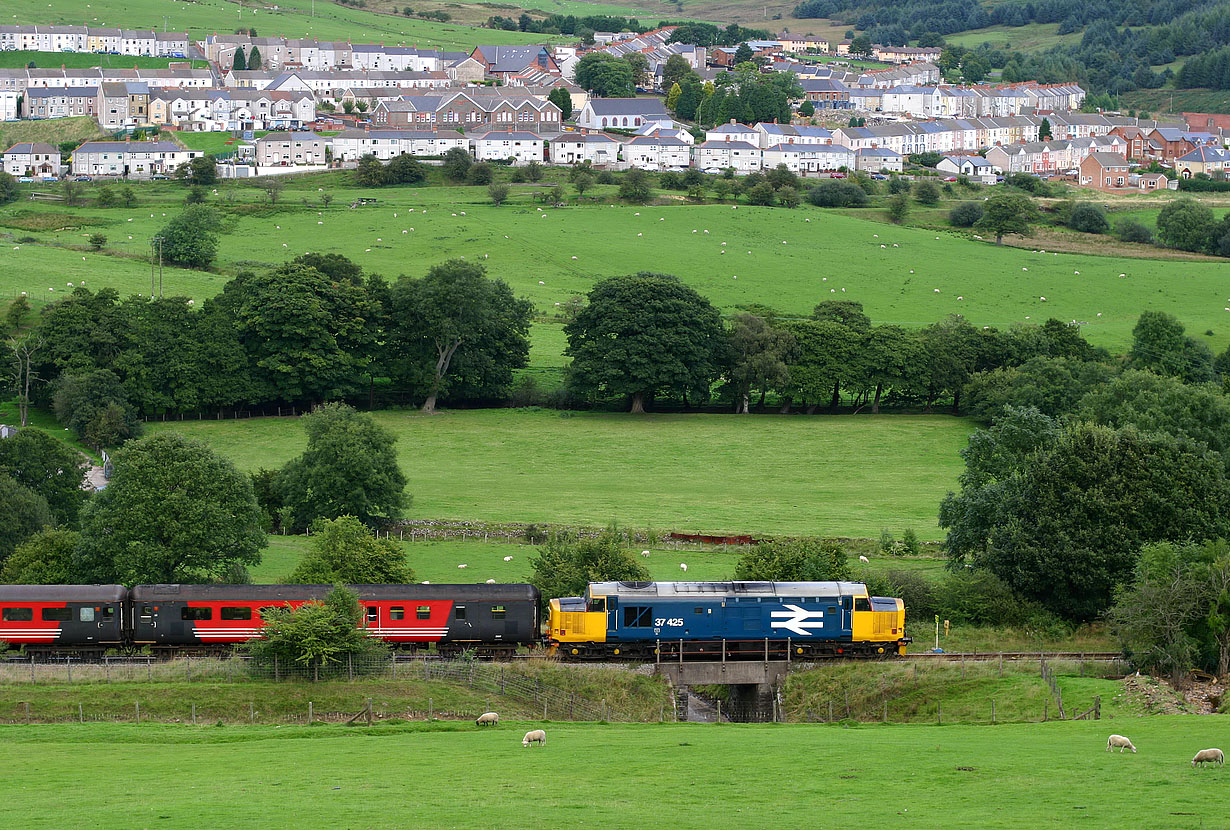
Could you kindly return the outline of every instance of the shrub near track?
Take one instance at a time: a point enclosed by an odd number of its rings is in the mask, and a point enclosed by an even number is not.
[[[292,816],[298,828],[522,827],[584,824],[612,828],[728,828],[801,826],[822,809],[824,825],[905,826],[991,830],[1038,826],[1182,830],[1224,826],[1224,768],[1191,769],[1190,757],[1223,730],[1218,717],[1174,716],[1130,720],[987,726],[934,726],[598,725],[506,721],[489,730],[463,724],[358,727],[0,726],[0,739],[23,761],[8,771],[0,824],[36,830],[63,828],[63,811],[48,809],[71,793],[74,826],[83,828],[129,826],[198,826],[203,815],[219,830],[267,824],[271,817]],[[1124,731],[1141,751],[1136,755],[1104,752],[1109,732]],[[523,749],[519,738],[529,728],[546,728],[547,746]]]

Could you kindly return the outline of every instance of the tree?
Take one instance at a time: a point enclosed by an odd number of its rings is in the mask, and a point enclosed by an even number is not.
[[[398,465],[394,448],[396,438],[390,431],[376,423],[370,414],[360,413],[345,404],[333,403],[320,406],[302,420],[308,439],[304,453],[291,461],[277,474],[274,486],[282,502],[290,511],[292,528],[306,528],[315,520],[351,516],[370,526],[398,518],[408,499],[404,492],[406,480]]]
[[[821,581],[840,581],[850,578],[846,552],[837,541],[805,538],[796,540],[761,542],[740,555],[735,571],[736,580],[804,582]]]
[[[648,58],[642,52],[629,52],[623,55],[623,59],[628,63],[632,70],[634,87],[643,88],[649,85],[650,74]]]
[[[1087,202],[1082,202],[1073,207],[1068,215],[1067,222],[1068,227],[1079,232],[1095,234],[1104,234],[1110,230],[1110,225],[1105,213],[1099,206]]]
[[[933,181],[922,180],[915,183],[913,187],[913,196],[915,200],[921,204],[928,206],[933,206],[939,203],[940,199],[940,189]]]
[[[0,205],[9,203],[16,200],[20,193],[17,181],[12,175],[6,172],[0,172]]]
[[[261,181],[260,185],[271,205],[276,205],[285,186],[285,182],[281,176],[266,176]]]
[[[1188,251],[1201,252],[1209,250],[1216,223],[1212,209],[1191,199],[1182,199],[1165,205],[1159,214],[1157,222],[1158,238],[1164,246]]]
[[[262,56],[261,55],[258,47],[254,44],[251,48],[247,62],[247,70],[259,70],[263,68]]]
[[[407,584],[415,581],[415,574],[406,562],[406,554],[398,542],[388,538],[378,540],[369,528],[353,516],[341,516],[334,520],[317,519],[312,525],[312,539],[309,550],[287,580],[293,584]]]
[[[761,317],[749,313],[735,316],[730,333],[730,362],[729,377],[733,387],[737,413],[746,414],[750,412],[750,398],[752,389],[760,389],[763,397],[767,389],[783,387],[790,381],[786,358],[794,347],[794,337],[789,332],[773,328]]]
[[[561,111],[560,121],[563,122],[569,120],[573,112],[573,107],[571,95],[566,87],[560,86],[553,89],[548,96],[548,101],[555,104]]]
[[[564,330],[569,342],[565,353],[573,359],[570,369],[570,382],[579,390],[609,396],[630,396],[632,413],[643,413],[646,401],[658,394],[676,394],[694,400],[707,399],[712,381],[719,375],[725,362],[726,338],[718,312],[697,292],[670,275],[642,272],[635,275],[610,278],[598,282],[589,293],[589,303]]]
[[[161,255],[166,262],[192,268],[209,268],[216,256],[218,241],[216,232],[220,225],[218,213],[212,208],[200,205],[190,205],[160,230],[158,235],[162,238]]]
[[[186,181],[192,185],[207,186],[215,184],[218,180],[216,160],[213,156],[207,154],[196,158],[187,163],[187,172]]]
[[[1034,204],[1027,195],[1009,193],[997,193],[988,199],[984,208],[984,214],[974,227],[992,232],[996,235],[996,244],[1001,245],[1004,234],[1015,234],[1027,237],[1032,234],[1031,222],[1036,221],[1037,214]]]
[[[867,204],[867,195],[858,185],[847,181],[831,180],[822,183],[810,189],[806,197],[808,202],[819,207],[861,207]]]
[[[1133,343],[1128,355],[1129,364],[1137,368],[1149,369],[1160,374],[1181,378],[1186,383],[1212,381],[1213,356],[1205,344],[1185,335],[1183,324],[1170,314],[1160,311],[1146,311],[1141,314],[1133,331]]]
[[[12,387],[18,407],[20,427],[25,428],[28,424],[29,407],[33,400],[32,394],[35,381],[39,379],[34,356],[45,345],[39,334],[28,334],[23,336],[10,338],[6,345],[12,354]],[[15,327],[20,324],[24,310],[30,309],[23,295],[10,306],[7,316],[11,325]]]
[[[443,169],[445,177],[454,182],[460,182],[465,180],[467,172],[473,163],[473,159],[467,150],[460,147],[453,147],[444,154]]]
[[[635,168],[625,173],[619,184],[619,195],[621,199],[636,204],[644,204],[652,198],[652,191],[647,173],[639,168]]]
[[[261,615],[265,623],[261,638],[250,641],[246,647],[256,664],[267,667],[281,666],[283,671],[290,667],[299,666],[311,671],[313,681],[344,670],[348,676],[354,670],[363,671],[366,665],[387,654],[387,647],[377,638],[369,636],[363,626],[363,614],[358,595],[348,587],[336,586],[322,601],[310,601],[292,609],[275,607],[262,610]]]
[[[889,197],[886,203],[889,216],[892,221],[899,224],[903,222],[908,215],[910,208],[910,204],[909,197],[904,193],[898,193]]]
[[[634,97],[634,74],[631,65],[617,56],[604,52],[589,52],[578,61],[575,72],[575,83],[591,93],[594,97]]]
[[[489,279],[482,265],[455,258],[432,267],[421,280],[403,276],[393,286],[392,300],[395,318],[403,323],[396,333],[402,350],[427,388],[422,412],[434,413],[439,395],[455,392],[503,394],[512,381],[512,369],[524,367],[529,351],[528,331],[533,308],[531,301],[516,298],[505,281]]]
[[[1047,118],[1043,118],[1039,126],[1039,141],[1044,141],[1051,140],[1053,137],[1051,124]]]
[[[101,584],[192,583],[215,581],[233,568],[258,564],[266,540],[250,479],[204,444],[169,431],[128,443],[114,454],[114,473],[107,487],[88,501],[81,514],[81,538],[73,566],[78,578]]]
[[[799,183],[798,177],[784,164],[779,164],[767,173],[765,178],[768,183],[776,190],[786,187],[797,188]]]
[[[19,329],[31,310],[30,304],[24,291],[23,293],[19,295],[10,303],[5,315],[5,323],[9,329]]]
[[[42,496],[23,486],[8,475],[0,474],[0,515],[4,515],[4,521],[0,522],[0,563],[4,563],[19,545],[52,523],[53,519],[46,501]]]
[[[473,164],[467,169],[466,179],[469,184],[481,186],[491,184],[494,180],[494,168],[489,162],[481,161]]]
[[[85,466],[83,455],[41,430],[23,428],[15,435],[0,442],[0,471],[45,499],[55,524],[59,526],[75,526],[80,508],[87,498],[83,489]]]
[[[675,54],[669,57],[663,67],[662,76],[662,82],[663,88],[670,89],[676,85],[683,86],[685,79],[696,76],[694,71],[684,56]]]
[[[807,118],[811,118],[815,113],[815,104],[809,99],[805,99],[800,105],[798,111],[800,116]]]
[[[682,93],[682,89],[678,83],[674,83],[669,89],[666,101],[666,107],[671,112],[675,112],[678,104],[679,99]]]
[[[498,206],[503,204],[508,197],[510,188],[507,184],[493,182],[488,187],[488,195],[494,205]]]
[[[745,191],[746,198],[749,205],[758,206],[773,206],[775,199],[775,194],[773,186],[767,182],[762,182],[752,186]]]
[[[552,532],[537,554],[529,561],[532,569],[530,582],[538,588],[544,598],[584,595],[589,583],[607,581],[646,581],[650,579],[649,571],[631,553],[623,549],[621,534],[612,526],[596,537],[581,538],[572,533],[560,531]]]
[[[385,170],[388,180],[397,184],[419,184],[426,179],[426,170],[423,164],[408,154],[401,154],[393,157],[387,164]]]
[[[751,61],[754,53],[747,43],[740,43],[736,50],[734,60],[736,65]]]
[[[114,447],[141,432],[136,413],[118,376],[106,368],[80,374],[63,374],[55,381],[53,399],[55,415],[58,421],[75,432],[87,444],[99,449]]]
[[[1230,454],[1230,400],[1213,384],[1189,384],[1173,377],[1164,377],[1148,372],[1129,370],[1089,389],[1072,411],[1074,417],[1118,428],[1132,426],[1142,432],[1167,434],[1201,444],[1218,453]]]
[[[388,183],[389,179],[385,166],[374,154],[366,154],[358,160],[355,170],[356,181],[359,186],[366,187],[380,187]]]
[[[981,202],[962,202],[952,209],[949,214],[949,223],[955,227],[972,227],[983,218],[984,210]]]
[[[233,56],[232,65],[232,71],[244,71],[248,69],[247,64],[242,47],[237,47]]]
[[[870,37],[864,34],[853,38],[851,41],[849,50],[851,55],[868,55],[871,53],[872,43]]]
[[[572,183],[577,192],[578,197],[583,197],[585,191],[591,188],[594,183],[594,176],[587,172],[582,172],[572,177]]]
[[[0,582],[7,584],[53,585],[58,584],[69,584],[73,581],[72,572],[73,555],[80,536],[74,531],[54,529],[45,529],[30,537],[19,545],[4,563],[0,573]]]

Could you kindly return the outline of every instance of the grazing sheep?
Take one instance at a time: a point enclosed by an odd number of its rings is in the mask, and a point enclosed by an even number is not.
[[[865,563],[869,563],[869,558],[864,555],[860,555],[859,557],[859,561]]]
[[[498,713],[492,712],[485,712],[476,719],[476,725],[480,726],[491,725],[498,725],[499,719]]]
[[[649,550],[644,550],[642,551],[641,551],[640,555],[645,558],[649,558],[651,554]]]
[[[486,584],[496,584],[496,580],[494,579],[488,579],[487,581],[486,579]]]
[[[537,743],[545,747],[546,734],[543,729],[528,731],[523,738],[522,743],[523,747],[527,747],[532,743]]]
[[[502,561],[508,562],[512,561],[513,557],[511,556],[505,556]]]
[[[1224,764],[1224,754],[1221,749],[1214,748],[1210,748],[1199,751],[1192,760],[1192,766],[1195,767],[1197,763],[1203,764],[1207,762],[1215,763],[1220,766]]]
[[[468,565],[466,564],[459,564],[457,567],[460,569],[464,569],[468,567]]]
[[[1117,734],[1113,734],[1109,736],[1107,747],[1107,751],[1111,752],[1113,747],[1119,748],[1121,754],[1124,749],[1130,749],[1133,753],[1137,752],[1136,748],[1128,738]]]
[[[681,571],[686,573],[688,569],[688,567],[686,563],[680,563],[680,567]]]

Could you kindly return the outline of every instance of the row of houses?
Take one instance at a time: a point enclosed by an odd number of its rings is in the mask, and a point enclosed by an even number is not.
[[[197,89],[211,88],[215,86],[214,76],[208,69],[190,69],[186,66],[175,68],[0,68],[0,90],[12,90],[23,93],[30,89],[98,87],[105,83],[127,82],[132,83],[143,83],[152,88]]]
[[[166,57],[188,57],[189,39],[187,32],[164,32],[66,25],[0,25],[0,51],[20,50],[50,52],[70,52]]]

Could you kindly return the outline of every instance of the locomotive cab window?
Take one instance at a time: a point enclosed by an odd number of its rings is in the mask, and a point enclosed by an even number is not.
[[[606,597],[596,597],[590,599],[585,610],[591,612],[606,612]]]
[[[499,605],[501,606],[492,606],[491,613],[493,619],[505,619],[506,615],[506,611],[505,606]]]
[[[827,609],[827,613],[830,615],[835,615],[837,612],[837,608],[834,606],[829,606]]]
[[[186,606],[181,609],[181,620],[212,620],[212,609],[208,608],[194,607],[188,607]]]
[[[41,612],[41,618],[45,621],[71,621],[72,617],[72,612],[70,608],[43,608]]]
[[[252,618],[252,608],[244,606],[227,607],[222,607],[220,616],[222,620],[231,621],[250,621]]]
[[[80,622],[95,622],[95,609],[92,607],[84,607],[80,609]]]
[[[854,611],[871,611],[871,608],[869,599],[865,597],[857,597],[854,601]]]
[[[466,619],[466,606],[462,605],[455,606],[455,618],[458,620],[462,620]]]
[[[416,610],[416,618],[420,620],[430,620],[431,610],[429,606],[418,606]]]
[[[33,608],[28,608],[7,607],[0,614],[0,619],[7,622],[24,622],[33,620]]]
[[[405,620],[405,611],[404,607],[390,607],[390,620]]]
[[[624,606],[623,623],[625,627],[652,627],[652,608],[649,606]]]

